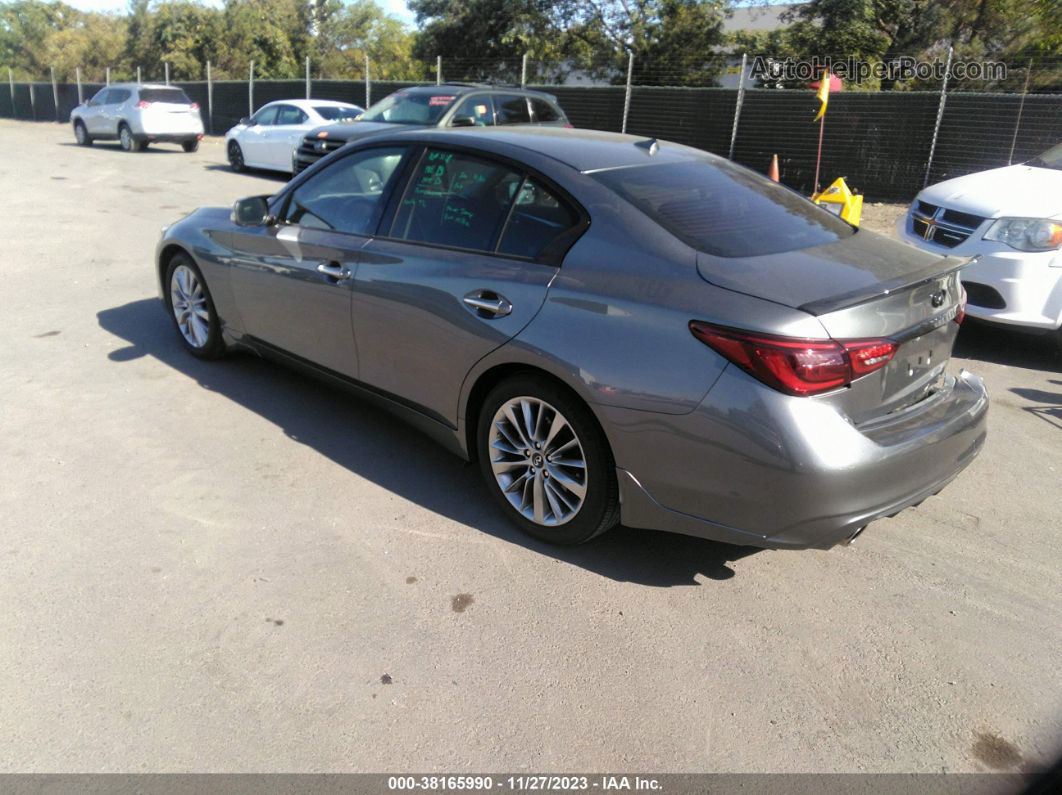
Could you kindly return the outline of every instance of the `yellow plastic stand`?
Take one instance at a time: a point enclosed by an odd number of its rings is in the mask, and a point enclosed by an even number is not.
[[[853,194],[845,182],[845,177],[840,177],[822,191],[812,196],[811,200],[855,226],[859,226],[864,197],[860,194]]]

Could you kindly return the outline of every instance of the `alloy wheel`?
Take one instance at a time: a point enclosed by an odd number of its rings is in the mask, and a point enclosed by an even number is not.
[[[83,124],[79,123],[75,125],[75,137],[78,144],[84,144],[86,140],[86,132]]]
[[[205,291],[202,284],[195,273],[186,265],[179,265],[174,269],[170,282],[170,291],[172,310],[180,332],[190,346],[199,349],[207,345],[210,335],[210,315]]]
[[[233,169],[238,171],[243,169],[244,165],[244,162],[241,149],[236,142],[232,142],[229,147],[229,162]]]
[[[519,396],[508,400],[499,407],[491,422],[488,442],[491,468],[498,486],[510,504],[526,519],[539,525],[552,527],[565,524],[577,515],[585,500],[588,480],[587,464],[582,445],[571,424],[555,407],[540,399],[528,396]]]
[[[133,143],[131,133],[128,127],[122,126],[120,133],[120,142],[123,149],[131,152]]]

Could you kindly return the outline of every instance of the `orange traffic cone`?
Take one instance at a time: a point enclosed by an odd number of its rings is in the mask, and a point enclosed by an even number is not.
[[[780,182],[779,163],[777,154],[773,154],[769,169],[767,174],[768,178],[776,182]]]

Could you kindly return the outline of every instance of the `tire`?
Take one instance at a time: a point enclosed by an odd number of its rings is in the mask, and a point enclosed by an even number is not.
[[[167,309],[182,344],[187,351],[198,358],[210,360],[219,358],[226,353],[220,322],[210,292],[199,268],[186,253],[177,253],[170,260],[166,269],[164,294]]]
[[[187,141],[182,142],[182,148],[184,152],[188,153],[192,153],[196,152],[199,146],[199,140],[194,138],[193,140]]]
[[[476,449],[482,475],[489,490],[504,512],[524,532],[545,542],[567,545],[581,544],[609,530],[619,522],[619,496],[613,456],[603,432],[587,406],[568,390],[537,374],[517,374],[494,387],[484,401],[477,420]],[[572,465],[581,459],[582,466]]]
[[[74,132],[77,143],[82,146],[91,146],[93,143],[93,139],[89,136],[85,124],[79,119],[74,122]]]
[[[133,135],[129,126],[124,122],[119,125],[119,139],[121,147],[124,151],[133,153],[141,151],[143,147],[142,142],[138,141]]]
[[[236,141],[230,141],[227,148],[227,155],[230,166],[234,172],[241,173],[247,170],[241,147]]]

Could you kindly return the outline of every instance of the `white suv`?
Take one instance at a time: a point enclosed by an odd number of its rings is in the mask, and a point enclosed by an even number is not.
[[[92,99],[74,108],[70,116],[78,144],[89,146],[95,140],[118,139],[124,151],[137,152],[153,142],[167,142],[180,143],[186,152],[195,152],[204,130],[199,108],[180,88],[162,85],[126,83],[117,83],[100,90]]]
[[[1026,163],[975,173],[930,186],[918,194],[908,213],[897,221],[900,238],[926,251],[975,258],[960,274],[968,297],[967,314],[985,321],[1053,333],[1062,346],[1062,144],[1057,145]]]

